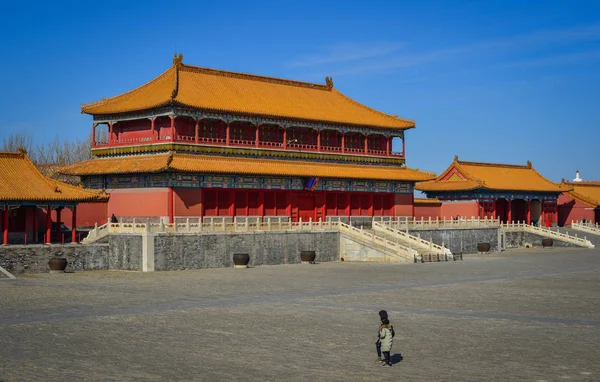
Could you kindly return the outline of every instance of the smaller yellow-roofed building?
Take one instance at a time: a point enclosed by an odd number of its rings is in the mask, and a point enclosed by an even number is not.
[[[0,230],[2,234],[2,243],[7,244],[11,242],[27,243],[27,234],[29,234],[29,242],[37,242],[38,232],[44,232],[44,242],[48,243],[54,240],[62,240],[62,236],[59,237],[61,224],[61,210],[66,209],[70,210],[72,219],[72,227],[67,239],[76,242],[76,218],[77,204],[85,202],[92,202],[107,201],[109,196],[96,190],[85,189],[51,179],[42,175],[31,161],[24,150],[16,153],[6,152],[0,152]],[[54,211],[56,232],[53,236],[51,232],[53,211]],[[18,237],[11,241],[10,237],[18,233]]]
[[[579,171],[575,181],[562,181],[563,187],[571,188],[571,190],[563,193],[558,200],[559,225],[566,225],[572,222],[585,222],[593,224],[600,223],[600,181],[584,181],[579,179]]]
[[[423,192],[430,198],[437,198],[443,202],[441,214],[448,217],[460,216],[499,219],[504,222],[516,221],[542,225],[548,225],[557,223],[557,201],[560,194],[571,189],[569,185],[555,183],[545,178],[535,170],[530,161],[525,165],[518,165],[460,161],[457,155],[450,166],[441,174],[433,180],[417,183],[415,188]]]

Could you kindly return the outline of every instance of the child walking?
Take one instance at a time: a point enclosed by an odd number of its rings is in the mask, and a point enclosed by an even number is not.
[[[391,334],[392,339],[395,335],[393,327],[389,322],[387,310],[381,310],[379,311],[380,323],[378,332],[378,336],[376,344],[377,353],[378,357],[376,361],[376,363],[380,363],[385,361],[382,360],[382,350],[381,335],[381,331],[383,323],[383,320],[387,320]]]
[[[393,329],[388,318],[383,318],[382,322],[379,335],[381,352],[383,353],[384,359],[382,362],[382,366],[392,366],[390,355],[391,350],[393,343]]]

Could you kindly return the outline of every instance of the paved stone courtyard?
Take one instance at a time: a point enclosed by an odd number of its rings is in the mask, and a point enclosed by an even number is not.
[[[463,262],[420,264],[348,263],[266,266],[243,270],[230,268],[191,271],[143,273],[125,272],[82,272],[55,275],[43,274],[0,281],[0,381],[218,381],[222,380],[333,381],[491,381],[600,381],[600,250],[560,249],[520,250],[485,256],[466,256]],[[387,369],[374,363],[378,318],[377,311],[387,308],[397,332],[393,350],[395,366]]]

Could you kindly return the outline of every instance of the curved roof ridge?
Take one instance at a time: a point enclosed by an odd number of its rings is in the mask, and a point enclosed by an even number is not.
[[[454,165],[459,171],[459,172],[468,179],[464,179],[467,180],[473,181],[477,183],[481,186],[485,185],[485,181],[481,180],[480,178],[476,177],[468,172],[466,169],[461,166],[462,165],[460,164],[465,162],[461,162],[456,159]]]
[[[598,207],[600,205],[600,201],[591,198],[578,193],[574,190],[570,190],[572,191],[568,191],[569,195],[570,195],[575,199],[589,205],[594,207]]]
[[[546,178],[542,175],[532,166],[528,168],[534,172],[534,173],[547,182],[558,187],[559,188],[564,189],[564,191],[569,191],[569,188],[565,188],[561,186],[561,183],[556,183]],[[572,190],[572,186],[570,189]],[[531,163],[530,161],[529,163]]]
[[[179,70],[185,70],[200,73],[247,80],[258,81],[290,86],[303,87],[327,91],[331,91],[333,89],[326,85],[307,82],[260,75],[216,69],[183,64],[182,64]]]
[[[566,181],[565,179],[564,183],[567,184],[575,186],[593,187],[597,187],[600,186],[600,181],[595,180],[593,181],[579,181],[575,182],[571,181]]]
[[[345,95],[336,89],[332,89],[332,91],[351,103],[373,113],[379,115],[393,119],[399,121],[403,121],[407,123],[413,125],[409,127],[415,127],[416,122],[413,120],[402,118],[379,111],[366,105],[360,103]]]
[[[456,163],[460,164],[476,166],[489,167],[498,167],[511,168],[530,169],[532,168],[530,162],[526,165],[505,164],[489,162],[475,162],[458,160],[457,158]]]
[[[117,99],[121,99],[129,97],[142,90],[151,86],[155,83],[162,79],[166,76],[174,71],[178,71],[176,66],[173,66],[168,69],[150,81],[142,85],[128,91],[109,98],[103,98],[99,100],[84,104],[80,105],[83,113],[85,108],[86,109],[103,103],[113,101]],[[170,101],[171,99],[170,94],[165,98],[164,102],[153,106],[155,107],[161,105]],[[175,83],[172,84],[173,91],[175,88]],[[172,76],[174,82],[175,82],[175,76]]]

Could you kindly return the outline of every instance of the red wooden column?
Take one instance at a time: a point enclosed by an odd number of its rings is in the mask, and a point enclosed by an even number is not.
[[[109,135],[108,142],[110,145],[113,141],[113,122],[109,122]]]
[[[346,204],[345,215],[349,217],[350,217],[351,213],[351,198],[350,193],[346,193]]]
[[[529,225],[531,222],[531,200],[528,200],[527,203],[527,224]]]
[[[415,216],[415,212],[414,195],[414,191],[411,195],[412,213],[411,211],[412,216],[413,220]]]
[[[259,126],[257,123],[255,131],[255,147],[259,147]]]
[[[403,136],[402,141],[402,154],[403,158],[406,158],[405,147],[405,140]]]
[[[171,126],[170,124],[171,132],[171,142],[174,142],[175,140],[176,131],[175,124],[175,116],[173,115],[170,116],[171,122]]]
[[[172,224],[174,223],[174,201],[173,188],[169,186],[168,191],[168,207],[169,223]]]
[[[391,137],[389,136],[388,135],[386,142],[386,156],[390,156]]]
[[[261,218],[261,221],[264,216],[264,199],[265,194],[264,190],[260,190],[259,193],[259,208],[258,213]]]
[[[93,123],[92,129],[91,140],[92,147],[93,149],[96,145],[96,139],[95,141],[96,135],[96,123]]]
[[[345,135],[346,134],[342,133],[341,146],[342,153],[345,153]]]
[[[72,222],[71,239],[71,243],[76,243],[76,206],[73,206],[72,213]]]
[[[47,225],[46,230],[45,241],[46,245],[51,243],[51,229],[52,217],[51,219],[52,208],[49,204],[47,208],[46,225]]]
[[[512,221],[512,200],[509,199],[507,205],[508,210],[507,213],[507,223],[511,223]]]
[[[235,209],[236,211],[235,202],[235,191],[231,190],[230,192],[229,190],[229,198],[230,202],[229,215],[233,217],[235,217]]]
[[[195,143],[198,144],[199,142],[199,121],[200,120],[196,119],[195,124]]]
[[[321,130],[318,130],[317,133],[317,149],[320,153],[321,149]]]
[[[200,191],[201,195],[200,200],[200,219],[202,222],[205,213],[204,206],[204,193],[202,189]]]
[[[368,154],[368,135],[365,135],[364,140],[364,153],[367,154]]]
[[[4,211],[3,212],[3,244],[6,245],[8,244],[8,235],[9,231],[8,218],[8,207],[5,207]]]
[[[542,199],[541,204],[541,225],[542,227],[546,227],[546,221],[544,201]]]
[[[230,144],[230,122],[228,121],[226,125],[226,145],[229,146]]]
[[[369,193],[369,216],[373,217],[374,215],[374,195],[373,193]]]
[[[287,127],[284,126],[283,129],[283,149],[286,150],[287,148]]]
[[[62,207],[60,207],[56,209],[56,225],[55,236],[59,242],[61,238],[61,217]]]
[[[32,225],[32,232],[33,230],[32,237],[32,241],[33,243],[37,243],[38,236],[37,225],[37,206],[35,206],[31,208],[33,208]]]
[[[156,141],[155,132],[154,134],[155,126],[155,121],[156,117],[152,117],[150,118],[151,124],[151,141],[154,142]]]

